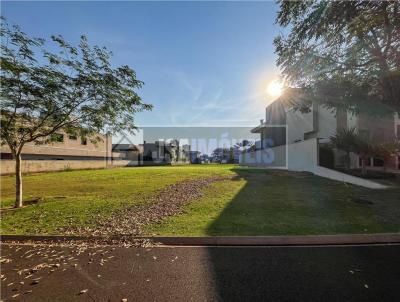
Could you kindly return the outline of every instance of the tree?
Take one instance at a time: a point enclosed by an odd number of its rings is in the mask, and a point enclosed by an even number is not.
[[[346,152],[346,168],[350,170],[350,153],[355,151],[355,143],[358,139],[358,136],[355,128],[349,128],[351,129],[344,128],[340,128],[335,135],[330,137],[330,141],[333,147],[334,147],[345,152]]]
[[[221,160],[225,159],[228,160],[229,158],[230,152],[230,148],[223,147],[219,147],[215,149],[214,149],[212,153],[212,157],[216,159],[217,160]]]
[[[57,50],[52,52],[45,49],[50,49],[44,39],[28,37],[18,26],[9,24],[2,17],[1,36],[1,70],[0,74],[1,86],[1,125],[2,131],[1,142],[8,145],[16,162],[16,207],[22,207],[22,192],[21,153],[25,144],[32,142],[39,144],[51,142],[55,138],[54,134],[61,129],[70,135],[79,135],[94,142],[101,140],[97,133],[106,130],[110,133],[115,133],[123,129],[132,132],[136,129],[134,121],[134,114],[143,110],[150,110],[152,106],[143,102],[136,92],[144,83],[137,80],[135,72],[128,66],[113,67],[110,62],[112,54],[105,48],[90,46],[86,37],[82,35],[79,46],[75,47],[66,42],[61,36],[52,36],[51,40]]]
[[[297,109],[306,110],[313,101],[319,101],[330,107],[351,110],[356,113],[363,111],[384,114],[391,111],[400,112],[400,1],[328,1],[310,0],[308,1],[280,1],[280,9],[276,21],[279,25],[289,28],[289,33],[275,38],[274,42],[278,58],[277,62],[288,85],[301,89],[304,95],[303,102],[296,102]],[[293,93],[287,97],[287,101],[293,101]]]
[[[361,173],[364,177],[367,173],[366,164],[367,160],[373,156],[374,156],[374,146],[372,142],[371,142],[369,138],[359,134],[357,134],[355,139],[352,144],[352,148],[354,151],[354,153],[358,154],[359,157],[361,161]]]
[[[346,152],[347,164],[347,169],[350,169],[350,153],[352,152],[358,155],[361,161],[361,171],[362,175],[367,175],[366,166],[366,162],[369,158],[374,157],[380,158],[384,163],[384,171],[386,167],[387,161],[400,153],[400,143],[396,138],[392,141],[377,143],[373,142],[367,137],[358,133],[355,128],[348,129],[344,128],[339,130],[336,135],[332,136],[330,139],[332,145],[338,149]]]

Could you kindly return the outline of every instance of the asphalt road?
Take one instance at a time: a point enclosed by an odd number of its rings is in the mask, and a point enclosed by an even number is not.
[[[119,301],[126,299],[130,301],[400,301],[400,245],[300,247],[169,247],[143,248],[103,247],[89,248],[36,246],[13,246],[2,244],[2,300],[7,301]]]

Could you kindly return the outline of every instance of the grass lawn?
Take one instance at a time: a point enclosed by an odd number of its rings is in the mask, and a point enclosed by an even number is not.
[[[2,234],[57,234],[59,228],[70,225],[87,226],[95,226],[100,220],[108,218],[114,211],[126,205],[144,203],[147,197],[155,194],[166,186],[183,180],[212,176],[233,176],[232,180],[219,181],[204,189],[203,196],[187,205],[184,214],[164,219],[162,223],[150,225],[145,230],[147,234],[203,236],[214,235],[256,235],[365,233],[400,232],[400,189],[372,190],[356,187],[306,174],[236,167],[232,165],[194,165],[188,166],[124,168],[107,170],[94,170],[33,174],[24,177],[24,199],[42,197],[42,202],[19,209],[2,212]],[[2,207],[10,206],[13,202],[14,186],[14,176],[1,176]],[[374,204],[357,203],[352,200],[362,197]]]
[[[89,170],[33,174],[23,177],[24,200],[29,200],[40,197],[43,199],[40,203],[15,210],[9,210],[2,214],[1,230],[2,234],[57,234],[59,228],[70,225],[77,226],[92,226],[102,219],[107,219],[113,211],[127,205],[145,202],[145,198],[157,192],[166,186],[183,180],[216,175],[233,175],[228,166],[222,168],[215,165],[209,166],[177,166],[126,168],[103,170]],[[15,176],[1,176],[1,208],[8,207],[14,203],[15,185]]]
[[[155,235],[176,235],[199,236],[228,235],[285,235],[318,234],[371,233],[394,232],[400,232],[400,189],[374,190],[353,186],[307,174],[255,169],[233,169],[237,175],[237,180],[215,183],[205,190],[205,196],[187,206],[185,214],[168,218],[163,223],[151,225],[147,228],[147,233]],[[358,198],[374,202],[372,204],[362,204],[352,201]]]

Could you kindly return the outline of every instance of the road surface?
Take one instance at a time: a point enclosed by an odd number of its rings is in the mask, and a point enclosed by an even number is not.
[[[299,247],[160,247],[148,248],[96,247],[88,248],[49,246],[13,245],[2,244],[2,301],[123,301],[187,301],[400,301],[400,245]]]

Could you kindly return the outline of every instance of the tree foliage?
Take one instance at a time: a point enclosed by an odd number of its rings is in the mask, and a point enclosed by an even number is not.
[[[51,40],[58,51],[50,53],[49,48],[44,39],[32,38],[26,34],[17,26],[11,26],[2,18],[1,39],[1,71],[0,75],[1,83],[1,114],[2,142],[8,144],[12,150],[16,152],[22,148],[25,143],[30,142],[42,143],[51,140],[51,134],[61,129],[72,135],[90,136],[106,129],[112,133],[124,129],[132,132],[135,128],[134,118],[135,112],[151,109],[152,105],[144,104],[136,92],[143,83],[137,79],[134,71],[128,66],[113,67],[110,62],[111,54],[107,49],[96,46],[90,46],[86,37],[82,36],[77,47],[72,46],[60,36],[52,36]]]
[[[347,169],[350,169],[350,153],[352,152],[356,152],[355,147],[356,142],[358,139],[357,131],[356,128],[340,128],[335,135],[330,137],[330,141],[333,147],[334,147],[345,152],[346,152],[346,163]]]
[[[350,169],[350,153],[355,153],[360,157],[362,166],[362,172],[365,176],[366,172],[365,164],[369,157],[376,157],[384,161],[384,169],[388,161],[392,158],[400,154],[400,143],[398,139],[394,138],[384,142],[375,142],[368,137],[366,137],[358,132],[356,128],[344,128],[339,130],[336,134],[330,138],[331,145],[336,148],[345,152],[347,156],[347,168]]]
[[[70,135],[87,137],[93,141],[97,141],[102,138],[96,134],[103,131],[113,133],[121,130],[134,131],[135,127],[134,117],[137,112],[144,110],[150,110],[152,106],[143,102],[136,90],[142,87],[143,83],[136,78],[135,71],[128,66],[114,67],[110,61],[112,54],[105,48],[90,45],[86,37],[82,36],[78,46],[71,45],[60,36],[52,36],[50,44],[43,39],[30,37],[17,26],[8,24],[3,17],[1,23],[0,91],[1,107],[1,143],[8,145],[16,161],[17,197],[17,206],[22,206],[21,153],[24,145],[31,142],[42,144],[57,139],[56,132],[61,130]]]
[[[299,87],[303,91],[302,102],[296,102],[298,109],[306,110],[312,101],[320,101],[330,107],[341,108],[356,112],[367,111],[374,107],[374,114],[378,109],[383,113],[394,110],[400,113],[400,1],[329,1],[309,0],[307,1],[280,1],[280,9],[276,21],[280,25],[289,29],[288,34],[277,36],[274,42],[278,57],[277,61],[289,86]],[[294,96],[289,94],[287,101],[294,101]]]

